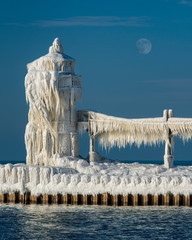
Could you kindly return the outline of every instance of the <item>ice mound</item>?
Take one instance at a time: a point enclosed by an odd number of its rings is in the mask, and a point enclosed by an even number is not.
[[[170,192],[175,195],[180,194],[188,195],[192,193],[192,166],[179,166],[172,169],[168,169],[160,165],[132,163],[134,164],[120,163],[107,161],[99,162],[93,162],[89,163],[83,159],[68,157],[58,157],[56,160],[56,167],[42,166],[37,166],[21,164],[11,165],[13,164],[0,165],[0,194],[7,193],[12,193],[18,191],[22,194],[26,192],[30,191],[32,195],[48,194],[52,195],[61,194],[90,194],[94,195],[100,193],[105,193],[107,192],[113,195],[120,194],[124,195],[131,194],[166,194]]]

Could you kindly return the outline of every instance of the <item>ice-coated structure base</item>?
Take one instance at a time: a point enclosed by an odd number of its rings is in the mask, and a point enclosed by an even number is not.
[[[164,155],[164,166],[167,168],[173,168],[174,165],[173,164],[174,156],[172,155]]]
[[[160,165],[135,163],[131,164],[112,162],[108,160],[104,160],[101,162],[91,162],[89,163],[83,159],[68,157],[57,157],[55,161],[55,167],[38,166],[21,164],[11,165],[13,164],[0,165],[0,194],[19,192],[22,194],[29,192],[34,196],[47,195],[55,195],[59,194],[64,195],[68,194],[75,195],[79,194],[86,195],[94,195],[107,193],[113,195],[118,195],[139,194],[144,195],[148,194],[155,195],[172,193],[174,196],[181,194],[188,196],[192,193],[192,166],[180,166],[169,169]]]
[[[95,152],[89,152],[89,161],[92,162],[101,161],[102,159],[101,155],[99,153]]]

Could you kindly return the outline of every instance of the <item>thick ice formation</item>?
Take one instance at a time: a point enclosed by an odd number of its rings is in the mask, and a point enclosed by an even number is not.
[[[88,111],[79,111],[79,118],[83,119],[83,115],[87,115],[88,122],[89,122],[88,126],[84,125],[80,122],[78,126],[80,132],[87,130],[93,135],[98,137],[99,143],[105,148],[111,148],[115,146],[120,147],[118,148],[124,147],[128,144],[135,144],[139,147],[141,144],[148,145],[158,144],[168,140],[167,132],[170,128],[172,138],[171,140],[173,145],[173,137],[178,136],[184,140],[184,141],[192,138],[192,119],[188,118],[180,118],[170,117],[167,121],[164,117],[154,118],[132,119],[119,118],[99,113]]]
[[[26,98],[29,103],[29,110],[28,119],[29,121],[26,127],[25,138],[27,153],[27,164],[44,165],[55,165],[50,159],[55,153],[64,154],[70,156],[78,156],[79,152],[78,137],[76,129],[76,100],[81,98],[81,77],[76,76],[74,72],[75,64],[75,60],[63,53],[63,47],[59,39],[57,37],[50,48],[48,54],[27,65],[28,71],[25,80]]]
[[[30,191],[32,195],[51,194],[49,195],[64,194],[92,194],[105,193],[107,192],[113,195],[120,194],[126,195],[129,194],[166,194],[170,192],[174,194],[174,195],[181,194],[187,195],[192,194],[192,166],[184,167],[177,167],[173,169],[164,168],[163,166],[150,164],[140,164],[136,163],[130,164],[106,161],[98,163],[96,162],[89,163],[82,159],[66,157],[60,158],[55,155],[55,163],[57,167],[34,166],[30,165],[18,164],[13,165],[9,164],[5,165],[0,165],[0,194],[5,193],[10,193],[18,191],[22,194],[25,192]]]

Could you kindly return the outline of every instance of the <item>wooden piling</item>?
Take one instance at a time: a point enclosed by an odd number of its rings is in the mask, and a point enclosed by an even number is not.
[[[171,206],[183,206],[192,207],[192,195],[184,196],[186,195],[179,194],[175,196],[171,193],[165,195],[159,194],[161,195],[150,195],[152,194],[144,195],[137,194],[133,195],[132,194],[124,195],[111,195],[108,193],[93,195],[83,195],[79,194],[73,195],[70,194],[64,195],[59,194],[55,195],[48,195],[48,194],[36,196],[32,195],[29,191],[24,194],[20,194],[19,192],[9,194],[5,193],[0,195],[0,203],[7,203],[40,204],[68,204],[81,205],[79,204],[90,205],[123,206],[148,206],[152,205],[156,206],[160,205]]]
[[[67,204],[72,204],[72,195],[71,194],[67,194]]]
[[[41,195],[40,194],[37,198],[37,204],[42,204],[43,202],[43,196]]]
[[[164,197],[164,205],[169,206],[169,194],[166,194]]]
[[[164,200],[165,202],[165,198],[164,195],[160,194],[159,196],[158,194],[158,205],[165,205]]]
[[[58,194],[54,197],[56,197],[56,202],[57,204],[61,204],[61,194]]]
[[[26,204],[30,204],[30,200],[31,194],[30,192],[26,192],[25,195],[25,202]]]
[[[143,202],[142,199],[142,195],[138,194],[135,194],[133,197],[133,206],[140,206],[144,204],[141,202]]]
[[[173,194],[169,193],[165,195],[164,198],[164,205],[168,206],[172,206],[175,205],[175,198]]]
[[[19,202],[21,203],[25,203],[25,194],[20,195],[19,193]]]
[[[15,193],[11,194],[9,194],[8,199],[8,203],[15,203]]]
[[[98,205],[101,205],[102,203],[102,194],[98,194],[97,196],[98,200]]]
[[[122,194],[121,198],[121,202],[122,206],[128,206],[128,195],[123,196]]]
[[[148,206],[148,195],[144,195],[143,198],[142,205],[144,206]]]
[[[16,203],[20,202],[19,199],[19,193],[17,192],[10,194],[7,196],[7,202],[10,203]]]
[[[158,195],[154,195],[153,198],[153,205],[155,206],[159,205],[159,196]]]
[[[113,206],[119,206],[120,205],[119,202],[119,196],[117,195],[113,195],[115,196],[111,196],[111,202]]]
[[[50,203],[48,204],[56,204],[57,202],[57,196],[55,195],[50,195]]]
[[[90,205],[92,204],[92,195],[87,195],[87,204]]]
[[[44,194],[46,195],[43,195],[43,201],[42,199],[43,203],[44,204],[48,204],[49,200],[49,198],[48,194]]]
[[[63,195],[62,197],[61,195],[61,203],[64,204],[68,204],[68,196],[67,195]]]
[[[180,206],[180,195],[176,195],[175,198],[175,206]]]
[[[84,205],[88,205],[88,195],[83,195],[83,203]]]
[[[98,205],[98,195],[93,195],[92,198],[92,205]]]
[[[133,195],[132,194],[128,194],[128,206],[133,206]]]
[[[178,206],[185,206],[185,197],[182,195],[176,195],[175,198],[175,204],[173,205]]]
[[[184,196],[184,206],[191,207],[191,195],[187,196]]]
[[[7,203],[8,199],[8,194],[6,192],[4,195],[4,203]]]
[[[31,203],[33,204],[37,204],[37,196],[31,195],[30,200]]]
[[[101,201],[102,205],[111,205],[111,195],[108,193],[104,193],[103,195],[102,193],[102,197]]]
[[[102,205],[108,205],[108,193],[104,193],[103,195],[102,193]]]
[[[4,203],[4,194],[0,194],[0,203]]]
[[[137,194],[133,196],[133,206],[138,206],[139,199],[138,198],[138,194]]]
[[[72,195],[71,202],[71,204],[76,205],[78,205],[78,195]]]
[[[154,205],[154,196],[150,194],[148,194],[148,204],[149,206]]]
[[[81,195],[81,203],[79,204],[83,203],[81,204],[87,205],[91,205],[93,201],[92,200],[93,196],[91,195]]]

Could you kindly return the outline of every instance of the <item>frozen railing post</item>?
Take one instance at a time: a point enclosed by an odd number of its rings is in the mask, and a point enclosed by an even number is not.
[[[91,135],[90,136],[90,152],[95,152],[95,136]]]
[[[166,136],[165,143],[165,149],[164,162],[164,166],[168,168],[172,168],[173,167],[173,163],[174,157],[172,154],[172,148],[174,143],[174,139],[172,135],[171,131],[167,126],[166,128],[166,133],[165,138]],[[173,112],[170,108],[169,112],[168,110],[164,110],[163,115],[163,119],[164,117],[165,122],[168,122],[168,119],[172,117],[173,117]]]
[[[99,161],[101,160],[101,156],[95,151],[95,140],[96,136],[91,130],[90,124],[91,122],[90,115],[88,118],[88,125],[89,123],[88,131],[90,139],[90,143],[89,154],[89,161],[91,162],[95,161]]]
[[[89,157],[89,161],[91,162],[95,161],[99,161],[101,160],[101,156],[96,152],[95,151],[95,138],[96,136],[89,134],[90,138],[90,146]]]
[[[89,161],[91,162],[92,161],[96,161],[95,154],[96,156],[95,147],[95,136],[93,135],[89,132],[90,140],[89,156]]]

